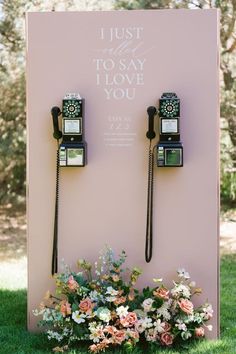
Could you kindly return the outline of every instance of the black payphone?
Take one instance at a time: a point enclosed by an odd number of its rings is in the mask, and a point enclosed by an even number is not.
[[[76,93],[67,93],[62,102],[62,112],[59,107],[55,106],[51,109],[51,111],[53,122],[53,130],[54,128],[53,137],[57,140],[58,146],[57,153],[56,176],[56,192],[55,207],[54,228],[53,243],[52,266],[51,271],[52,275],[57,272],[58,266],[58,210],[59,188],[59,175],[60,167],[85,167],[87,160],[87,148],[86,143],[84,140],[84,100]],[[59,127],[59,116],[62,115],[61,122],[61,131]]]
[[[150,262],[152,257],[152,253],[153,239],[152,235],[153,231],[153,180],[154,158],[154,152],[156,149],[156,163],[158,167],[183,167],[183,146],[180,137],[180,100],[175,93],[167,93],[163,93],[159,101],[159,106],[158,110],[153,106],[148,107],[147,111],[148,115],[148,130],[146,134],[147,138],[150,140],[149,151],[148,178],[147,207],[146,233],[145,252],[145,258],[146,262]],[[152,141],[156,136],[154,128],[154,119],[157,112],[159,117],[159,141],[153,147]]]
[[[86,162],[86,143],[84,140],[84,101],[79,94],[70,93],[65,96],[62,103],[62,113],[59,107],[53,107],[51,111],[53,120],[54,134],[53,133],[54,138],[58,140],[58,143],[62,138],[59,148],[59,166],[72,166],[81,167],[85,166]],[[59,130],[59,115],[62,115],[62,131]]]

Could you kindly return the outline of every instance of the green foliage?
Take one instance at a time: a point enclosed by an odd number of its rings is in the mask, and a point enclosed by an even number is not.
[[[11,3],[8,1],[2,1],[2,15],[0,25],[1,58],[0,73],[1,86],[0,89],[0,105],[1,109],[0,116],[0,134],[1,138],[0,147],[0,181],[1,183],[0,200],[10,200],[18,195],[23,196],[25,187],[25,133],[25,90],[24,67],[24,61],[23,50],[24,46],[23,37],[23,12],[21,7],[25,5],[23,0]]]
[[[228,133],[227,126],[227,122],[222,118],[221,135],[221,183],[220,187],[221,193],[221,201],[222,205],[227,206],[232,206],[236,201],[236,169],[233,162],[231,158],[233,149],[231,141]]]

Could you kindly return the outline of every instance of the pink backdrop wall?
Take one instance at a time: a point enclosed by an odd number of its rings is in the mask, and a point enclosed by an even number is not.
[[[62,13],[27,13],[27,105],[28,127],[28,263],[29,267],[28,318],[29,329],[35,329],[36,319],[32,315],[32,309],[37,307],[47,289],[54,287],[50,277],[54,211],[56,142],[52,136],[51,106],[61,106],[61,100],[66,92],[79,92],[85,99],[85,134],[88,147],[88,165],[84,168],[61,168],[59,219],[59,258],[73,266],[78,258],[95,259],[104,244],[110,244],[118,253],[124,248],[128,255],[128,263],[143,268],[144,272],[140,285],[150,282],[153,277],[163,277],[170,281],[179,267],[185,267],[196,282],[205,290],[198,303],[208,298],[215,310],[212,337],[216,337],[218,330],[218,172],[219,117],[218,52],[218,13],[214,10],[195,11],[178,10],[156,11],[134,11]],[[166,91],[175,91],[181,100],[181,138],[184,145],[184,168],[155,168],[154,197],[154,243],[153,258],[150,264],[146,264],[144,258],[147,179],[147,159],[148,141],[145,136],[147,128],[146,108],[150,105],[156,105],[159,97]],[[119,35],[124,30],[125,37],[115,38],[116,27]]]

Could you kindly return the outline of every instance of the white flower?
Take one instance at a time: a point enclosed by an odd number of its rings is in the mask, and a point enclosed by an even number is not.
[[[54,320],[56,316],[62,317],[61,313],[58,314],[56,311],[56,310],[48,308],[45,308],[43,311],[43,321],[52,321]]]
[[[180,278],[189,279],[190,277],[189,273],[187,272],[186,272],[184,268],[179,268],[177,271],[178,275]]]
[[[163,316],[163,319],[167,321],[170,320],[171,316],[169,312],[169,309],[172,303],[172,300],[171,299],[166,302],[165,301],[161,307],[157,309],[157,315],[158,317]]]
[[[116,311],[117,315],[121,318],[126,316],[128,314],[128,310],[129,306],[125,306],[125,308],[122,304],[122,306],[117,307]]]
[[[89,327],[90,332],[91,332],[89,336],[90,339],[93,340],[94,343],[98,343],[99,341],[105,337],[103,330],[103,326],[101,325],[97,325],[97,327],[95,322],[94,322],[90,324]]]
[[[162,316],[164,320],[169,321],[171,317],[170,313],[169,312],[167,309],[161,309],[161,308],[157,310],[157,315]]]
[[[47,336],[49,340],[54,339],[56,339],[59,343],[63,338],[64,336],[55,331],[48,330],[47,332]]]
[[[151,328],[153,326],[152,321],[152,319],[147,317],[146,317],[143,319],[138,320],[136,324],[135,325],[136,330],[140,333],[141,333],[147,329],[147,328]]]
[[[171,291],[172,296],[177,297],[181,295],[182,296],[186,298],[190,298],[191,295],[189,287],[183,284],[176,284],[176,285]]]
[[[212,325],[208,325],[206,326],[210,332],[211,330],[212,332],[213,326]]]
[[[101,320],[107,323],[111,320],[111,313],[109,309],[105,307],[99,307],[96,312],[96,314],[100,320]]]
[[[76,311],[72,313],[72,318],[75,322],[79,324],[85,322],[86,315],[84,314],[82,314],[78,311]]]
[[[163,333],[164,331],[165,323],[161,322],[160,318],[159,320],[158,318],[156,322],[154,322],[154,324],[155,328],[158,333]]]
[[[107,298],[106,296],[106,301],[111,302],[115,301],[116,300],[116,296],[108,296]]]
[[[135,309],[134,311],[139,319],[140,317],[141,319],[146,317],[146,314],[143,310],[139,309]]]
[[[43,309],[39,311],[38,309],[34,309],[33,311],[32,309],[32,313],[36,316],[42,315],[44,313],[45,309]]]
[[[143,326],[145,326],[145,328],[151,328],[152,326],[152,319],[147,317],[143,320]]]
[[[156,342],[157,337],[157,333],[155,328],[151,328],[145,331],[145,336],[147,341]]]
[[[114,296],[117,296],[119,292],[112,287],[111,286],[107,287],[106,295],[107,294]]]
[[[151,307],[153,306],[152,305],[154,301],[154,300],[150,298],[148,298],[144,300],[142,304],[142,308],[143,307],[145,312],[153,311],[155,309]]]
[[[90,292],[89,295],[90,300],[93,302],[94,301],[95,303],[98,299],[99,294],[98,293],[96,290],[94,290]]]
[[[193,315],[188,315],[185,320],[186,325],[187,324],[193,322],[201,323],[202,322],[202,318],[200,321],[199,319],[199,315],[197,314],[191,314]]]
[[[203,307],[202,311],[203,309],[203,313],[201,313],[202,318],[205,320],[210,320],[208,319],[212,318],[213,314],[213,309],[211,304],[207,304],[205,305],[207,306]]]
[[[184,321],[178,320],[177,319],[177,323],[175,325],[178,329],[183,331],[187,331],[187,327],[185,323],[182,322]]]

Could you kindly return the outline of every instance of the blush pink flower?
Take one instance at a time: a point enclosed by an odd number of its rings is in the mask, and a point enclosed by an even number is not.
[[[111,335],[112,336],[113,336],[116,330],[117,329],[113,326],[106,326],[104,329],[104,333],[107,333]]]
[[[114,304],[116,305],[119,305],[125,302],[126,301],[126,297],[124,296],[120,296],[122,297],[118,297],[114,300]]]
[[[178,304],[181,310],[187,314],[190,315],[194,314],[193,313],[193,306],[192,302],[187,299],[185,299],[181,298],[178,302]]]
[[[125,340],[126,336],[126,332],[123,330],[116,330],[113,335],[112,337],[112,341],[116,344],[120,344]]]
[[[73,275],[71,275],[68,280],[68,286],[70,290],[75,291],[79,286],[79,285],[75,279],[74,279]]]
[[[66,300],[62,300],[64,301],[61,301],[60,306],[60,311],[64,318],[65,316],[66,318],[66,316],[71,314],[71,307],[70,302],[69,304]]]
[[[137,321],[137,318],[136,313],[132,312],[129,312],[125,317],[121,318],[120,323],[125,327],[130,327],[134,325]]]
[[[174,336],[170,333],[169,332],[165,332],[163,333],[162,333],[160,337],[161,341],[162,344],[168,346],[172,345],[173,343]]]
[[[89,350],[94,353],[97,353],[98,351],[97,345],[95,344],[93,344],[89,346]]]
[[[196,337],[204,337],[205,333],[204,328],[202,327],[197,327],[199,328],[195,328],[195,332],[194,332]]]
[[[164,300],[168,300],[169,298],[169,290],[164,287],[161,287],[159,288],[154,291],[153,290],[153,295],[159,298]]]
[[[85,312],[86,313],[91,312],[91,311],[93,307],[93,305],[90,299],[88,298],[85,299],[80,301],[79,307],[81,311],[81,312]]]
[[[167,322],[165,322],[162,324],[163,332],[169,332],[171,328],[171,325]]]

